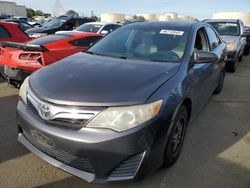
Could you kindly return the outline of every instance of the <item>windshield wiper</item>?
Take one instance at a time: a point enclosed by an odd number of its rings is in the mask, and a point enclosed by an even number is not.
[[[85,53],[93,55],[100,55],[100,54],[93,52],[89,51],[85,51]]]
[[[127,59],[129,58],[125,56],[121,56],[117,58],[123,59]]]

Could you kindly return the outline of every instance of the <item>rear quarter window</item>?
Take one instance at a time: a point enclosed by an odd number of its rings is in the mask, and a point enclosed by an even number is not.
[[[78,39],[70,42],[69,43],[74,46],[79,46],[88,47],[96,42],[102,38],[103,37],[99,37],[95,36],[96,37],[90,37]]]
[[[65,39],[71,37],[71,35],[67,35],[53,34],[55,35],[50,35],[36,39],[35,39],[28,43],[28,44],[39,45],[43,45],[54,42]]]
[[[9,32],[2,26],[0,26],[0,38],[9,38],[11,36]]]

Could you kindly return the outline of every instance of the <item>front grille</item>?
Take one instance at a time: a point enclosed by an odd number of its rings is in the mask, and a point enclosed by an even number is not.
[[[73,155],[65,151],[55,148],[51,147],[47,147],[35,141],[30,135],[25,132],[24,131],[24,135],[29,142],[38,149],[49,156],[61,162],[77,169],[92,173],[96,173],[95,172],[92,166],[92,165],[88,159],[81,156]]]
[[[38,115],[38,112],[36,108],[27,97],[27,103],[28,107],[32,110],[31,111]]]
[[[140,165],[144,155],[144,153],[143,153],[133,156],[122,162],[110,173],[109,178],[110,178],[133,177],[135,176],[138,169]]]
[[[43,120],[48,122],[48,125],[55,126],[68,129],[78,130],[82,128],[86,125],[88,121],[98,114],[102,109],[92,108],[88,107],[88,108],[79,107],[53,104],[40,99],[30,90],[32,89],[28,89],[27,98],[27,104],[29,108],[34,114],[43,119]],[[50,109],[51,117],[47,119],[41,116],[40,115],[41,106],[45,106],[49,108]]]

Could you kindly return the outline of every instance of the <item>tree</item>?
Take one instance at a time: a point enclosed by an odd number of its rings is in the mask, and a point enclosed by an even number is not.
[[[36,16],[36,12],[32,9],[30,8],[26,8],[27,15],[28,17],[32,17]]]
[[[97,16],[92,16],[91,18],[96,21],[98,21],[99,20]]]
[[[139,15],[141,16],[134,15],[133,18],[134,19],[136,20],[140,20],[145,21],[146,20],[143,16]]]
[[[43,16],[44,13],[40,10],[37,10],[36,12],[36,16]]]
[[[69,16],[74,17],[78,17],[80,15],[78,13],[73,10],[70,10],[66,12],[66,15]]]

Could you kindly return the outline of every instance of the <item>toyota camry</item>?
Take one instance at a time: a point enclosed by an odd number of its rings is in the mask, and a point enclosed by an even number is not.
[[[180,154],[188,123],[195,118],[212,95],[220,93],[223,87],[225,73],[226,45],[215,30],[208,23],[174,22],[147,22],[132,24],[119,28],[95,44],[85,52],[81,52],[39,70],[26,79],[20,89],[20,96],[17,108],[18,141],[39,157],[57,167],[89,182],[99,182],[103,183],[117,181],[133,180],[144,177],[162,166],[169,167],[176,162]]]

